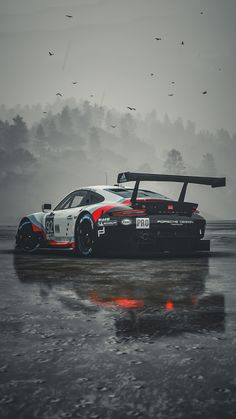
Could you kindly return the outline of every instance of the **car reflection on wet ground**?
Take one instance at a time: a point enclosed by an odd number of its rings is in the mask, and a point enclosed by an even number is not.
[[[0,278],[1,342],[0,365],[0,417],[21,419],[46,418],[166,418],[236,418],[235,314],[236,223],[211,223],[208,228],[208,236],[212,241],[212,252],[208,255],[146,257],[127,259],[116,258],[102,259],[77,259],[70,254],[62,252],[46,252],[35,255],[15,255],[12,249],[14,230],[0,230],[0,251],[1,267]]]

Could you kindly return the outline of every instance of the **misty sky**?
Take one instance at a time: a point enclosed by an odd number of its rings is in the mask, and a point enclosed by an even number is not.
[[[65,98],[74,97],[78,100],[88,98],[92,101],[126,112],[126,106],[135,106],[142,116],[155,107],[160,118],[166,113],[174,120],[180,116],[185,122],[189,119],[197,122],[197,127],[213,130],[223,127],[231,132],[236,132],[235,104],[236,92],[235,76],[236,72],[236,51],[235,47],[236,31],[236,0],[36,0],[0,0],[0,47],[1,55],[0,80],[1,102],[9,106],[17,104],[54,102],[57,92],[61,92]],[[73,14],[73,19],[66,18],[65,14]],[[54,52],[55,56],[49,57],[48,51]],[[161,37],[163,41],[156,41],[154,37]],[[72,81],[78,81],[78,85],[72,85]],[[207,95],[202,94],[207,89]]]

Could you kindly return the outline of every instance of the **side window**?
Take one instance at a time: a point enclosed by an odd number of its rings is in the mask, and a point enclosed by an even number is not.
[[[65,198],[55,207],[54,211],[59,210],[66,209],[70,207],[71,202],[73,198],[73,195],[71,194]]]
[[[71,208],[75,208],[81,206],[87,205],[96,204],[105,200],[105,198],[101,195],[95,192],[87,190],[79,190],[77,191],[72,193],[63,199],[54,209],[54,211],[67,209]]]
[[[106,199],[103,196],[97,193],[91,191],[90,194],[90,204],[95,204],[103,201]]]
[[[68,198],[68,202],[67,200],[64,205],[63,205],[61,209],[66,209],[70,208],[73,197],[71,196],[69,200]]]
[[[89,203],[89,195],[87,191],[78,191],[78,192],[74,194],[71,202],[70,203],[70,208],[73,208],[85,205]]]

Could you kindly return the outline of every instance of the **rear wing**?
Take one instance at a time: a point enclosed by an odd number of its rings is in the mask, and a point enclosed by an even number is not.
[[[185,197],[188,183],[207,185],[211,186],[213,188],[226,186],[226,178],[224,177],[220,178],[216,177],[205,177],[195,176],[175,175],[155,174],[141,173],[126,172],[118,174],[117,183],[122,183],[132,181],[136,181],[135,185],[130,202],[135,205],[138,192],[139,185],[140,181],[149,181],[172,182],[177,182],[184,183],[179,197],[178,202],[184,202]]]

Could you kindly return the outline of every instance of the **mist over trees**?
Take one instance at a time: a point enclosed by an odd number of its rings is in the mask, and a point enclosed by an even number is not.
[[[185,168],[182,155],[181,155],[180,151],[176,150],[177,149],[173,149],[169,151],[167,155],[167,158],[163,165],[167,172],[168,173],[180,174],[184,174],[185,172]]]
[[[197,132],[195,124],[189,120],[185,125],[180,117],[177,121],[171,121],[166,114],[163,120],[159,119],[155,111],[150,112],[145,118],[133,113],[121,113],[87,101],[77,104],[72,100],[58,100],[52,105],[48,105],[44,108],[40,105],[22,107],[18,105],[14,108],[8,110],[4,105],[0,105],[0,177],[1,211],[0,222],[15,222],[22,215],[39,210],[43,201],[55,204],[67,193],[84,185],[104,184],[107,176],[110,184],[116,183],[117,172],[128,170],[144,172],[217,176],[227,176],[228,186],[223,190],[212,190],[197,187],[186,197],[200,203],[200,209],[217,218],[235,218],[236,203],[235,172],[236,135],[230,135],[224,128],[214,133],[206,131]],[[176,185],[149,185],[172,197],[177,190]]]
[[[30,136],[29,131],[22,117],[18,115],[12,119],[14,120],[11,125],[8,121],[0,121],[0,183],[2,187],[7,186],[11,187],[11,181],[13,181],[15,177],[21,177],[28,176],[32,172],[34,172],[37,165],[37,158],[29,151],[30,145]]]

